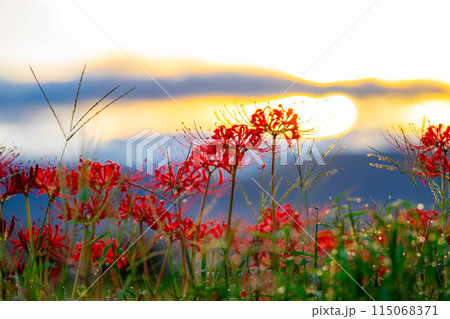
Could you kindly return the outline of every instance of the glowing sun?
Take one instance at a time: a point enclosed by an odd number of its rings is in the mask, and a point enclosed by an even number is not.
[[[357,111],[355,106],[351,100],[343,96],[338,95],[334,95],[323,98],[315,98],[304,96],[293,96],[280,99],[275,101],[271,101],[271,105],[281,104],[286,108],[293,108],[304,124],[304,128],[314,130],[310,137],[328,137],[337,135],[343,133],[351,128],[355,122],[357,117]]]

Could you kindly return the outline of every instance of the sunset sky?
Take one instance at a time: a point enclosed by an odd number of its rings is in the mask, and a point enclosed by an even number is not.
[[[75,153],[87,145],[126,139],[145,128],[171,134],[181,127],[181,121],[190,127],[196,122],[206,128],[213,128],[216,121],[213,112],[223,107],[243,104],[249,107],[279,103],[297,110],[301,117],[310,119],[318,128],[318,138],[349,134],[350,150],[359,151],[368,144],[376,146],[382,142],[381,130],[400,124],[421,123],[425,115],[432,122],[450,123],[450,44],[446,36],[450,26],[448,1],[376,1],[155,1],[16,0],[11,2],[0,0],[0,142],[13,143],[32,157],[57,154],[62,142],[57,126],[27,66],[32,66],[64,123],[68,123],[79,76],[85,62],[87,70],[80,97],[80,113],[115,85],[120,86],[118,95],[135,86],[136,90],[106,111],[82,131],[78,141],[73,145]]]

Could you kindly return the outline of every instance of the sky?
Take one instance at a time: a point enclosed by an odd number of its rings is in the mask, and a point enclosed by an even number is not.
[[[450,26],[448,1],[276,1],[168,1],[0,0],[0,142],[15,144],[31,157],[58,154],[63,143],[57,125],[30,72],[31,65],[64,125],[68,125],[79,78],[83,65],[88,64],[80,96],[78,116],[104,94],[117,85],[121,86],[113,96],[117,96],[133,87],[137,89],[109,108],[82,130],[72,146],[75,154],[95,145],[126,139],[145,128],[173,134],[184,123],[191,126],[196,122],[207,128],[214,128],[214,111],[223,107],[243,104],[249,107],[279,103],[291,107],[320,127],[317,138],[334,137],[344,134],[349,136],[350,151],[360,152],[367,144],[382,145],[383,136],[380,131],[411,122],[420,123],[425,115],[431,122],[450,122],[450,44],[446,37]]]

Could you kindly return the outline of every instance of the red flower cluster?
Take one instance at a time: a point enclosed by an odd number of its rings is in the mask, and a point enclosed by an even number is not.
[[[292,108],[285,109],[280,103],[277,108],[268,106],[261,109],[257,109],[251,116],[250,122],[254,128],[270,134],[271,136],[276,137],[282,134],[284,135],[286,139],[299,139],[304,131],[300,130],[300,123],[298,114],[294,112]]]
[[[212,173],[214,170],[219,169],[220,175],[222,181],[222,169],[229,173],[231,172],[230,165],[232,162],[230,156],[230,152],[224,148],[221,142],[215,139],[210,138],[206,138],[199,143],[193,145],[192,156],[192,162],[198,169],[202,169],[208,173]]]
[[[202,192],[207,179],[205,172],[199,170],[193,162],[193,158],[191,157],[184,163],[171,163],[170,165],[164,166],[156,170],[150,186],[157,188],[162,191],[164,195],[169,197],[169,199],[175,199],[181,196],[189,195],[195,192]]]
[[[2,186],[2,192],[1,197],[3,201],[12,196],[19,194],[23,194],[27,195],[33,191],[33,189],[38,189],[39,185],[37,182],[37,174],[39,169],[38,165],[26,168],[18,166],[9,166],[9,174],[4,176],[0,181],[0,183]]]
[[[59,170],[52,166],[48,166],[44,168],[38,166],[36,181],[36,185],[38,189],[38,194],[44,193],[48,196],[53,200],[60,196],[60,189],[59,180],[57,175]]]
[[[226,227],[226,223],[219,223],[221,222],[210,220],[212,221],[207,221],[200,224],[199,228],[199,232],[198,243],[203,243],[204,241],[209,242],[210,240],[217,239],[221,238],[222,235],[225,231]],[[193,243],[194,245],[197,243]]]
[[[93,266],[98,267],[105,266],[109,266],[117,260],[117,264],[119,269],[123,269],[127,266],[128,262],[128,258],[125,253],[122,257],[123,252],[122,249],[117,247],[117,241],[114,239],[105,240],[101,239],[95,240],[92,244],[91,262]],[[82,247],[82,243],[78,242],[75,246],[75,252],[72,256],[72,261],[79,262]]]
[[[77,169],[66,169],[63,180],[59,182],[64,190],[63,195],[64,201],[56,205],[59,214],[57,217],[62,220],[76,220],[85,225],[89,225],[103,219],[110,217],[116,217],[117,213],[113,202],[114,196],[118,196],[120,192],[127,190],[121,188],[124,180],[120,170],[120,165],[109,161],[102,164],[98,162],[80,159]],[[54,174],[54,170],[48,169],[48,175]]]
[[[160,229],[166,217],[165,201],[160,199],[152,194],[143,196],[127,194],[123,197],[121,205],[119,209],[120,211],[120,216],[122,220],[127,219],[130,215],[137,223],[144,222],[152,229],[156,230]]]
[[[310,254],[314,251],[315,244],[307,234],[308,228],[305,216],[292,208],[291,204],[287,203],[282,206],[277,206],[275,216],[279,232],[276,244],[276,248],[279,252],[278,257],[283,266],[285,258],[297,258],[291,252],[306,252]],[[258,247],[258,253],[251,258],[251,266],[257,265],[261,268],[266,268],[270,266],[271,260],[270,256],[273,249],[273,241],[271,237],[273,235],[272,212],[271,207],[266,207],[263,211],[260,219],[253,225],[244,225],[238,232],[237,238],[232,246],[238,255],[246,255],[249,251]],[[337,240],[329,230],[321,230],[317,232],[318,252],[321,257],[325,251],[329,251],[336,247]],[[318,219],[322,219],[327,210],[325,209],[319,213]],[[311,240],[311,246],[308,244]]]
[[[10,166],[17,157],[19,155],[10,150],[9,150],[2,146],[1,148],[0,146],[0,182],[9,172],[9,168]]]
[[[215,239],[219,239],[226,229],[226,224],[215,221],[208,221],[204,222],[199,225],[198,236],[197,241],[194,240],[197,227],[193,221],[188,217],[179,216],[176,214],[167,214],[163,228],[159,236],[166,236],[171,242],[180,241],[183,235],[186,243],[189,247],[195,247],[199,250],[201,250],[202,245],[205,240],[208,242]]]
[[[443,123],[436,126],[433,125],[427,128],[427,130],[423,136],[421,140],[422,144],[429,150],[437,150],[441,152],[448,152],[450,149],[450,126],[444,129]]]
[[[449,158],[450,152],[450,126],[444,129],[444,125],[440,124],[437,126],[429,126],[421,139],[421,145],[418,147],[419,151],[419,161],[423,167],[417,174],[422,181],[424,174],[429,178],[440,177],[444,174],[444,178],[449,179],[450,169],[450,162]],[[426,185],[426,180],[424,180],[424,184]]]
[[[337,242],[337,241],[331,231],[327,229],[327,230],[318,231],[317,236],[317,244],[318,252],[330,251],[335,248],[336,248]]]
[[[48,253],[54,260],[63,261],[67,252],[67,246],[65,243],[66,238],[59,225],[51,226],[52,225],[47,225],[41,228],[34,226],[31,227],[32,233],[32,238],[34,245],[40,244],[34,248],[36,256],[44,256]],[[26,230],[20,229],[17,234],[11,241],[13,245],[13,250],[17,250],[18,253],[29,253],[30,239],[28,227]]]
[[[85,161],[80,163],[81,166],[88,166],[89,182],[92,188],[96,188],[107,187],[107,189],[113,188],[119,184],[122,180],[121,168],[120,165],[109,160],[103,164],[97,161]]]
[[[437,221],[438,217],[438,212],[434,210],[429,210],[409,209],[411,210],[402,211],[399,217],[401,221],[405,222],[409,222],[416,230],[429,228],[433,223]]]
[[[245,153],[249,150],[258,151],[262,146],[262,134],[265,132],[259,128],[251,128],[246,125],[234,125],[230,127],[226,127],[225,125],[221,125],[214,130],[214,134],[210,138],[220,143],[226,152],[223,158],[223,163],[228,162],[228,165],[242,166]]]
[[[282,206],[277,206],[275,212],[277,225],[276,229],[282,229],[286,227],[292,228],[300,233],[305,224],[300,218],[299,212],[293,210],[292,206],[288,203]],[[261,222],[256,225],[255,230],[262,233],[271,234],[273,230],[272,219],[272,210],[270,207],[266,207],[261,214],[262,218]]]

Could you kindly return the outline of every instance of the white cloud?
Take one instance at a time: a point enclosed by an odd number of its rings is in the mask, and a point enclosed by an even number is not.
[[[198,1],[98,1],[76,0],[110,36],[131,53],[151,57],[177,57],[198,59],[217,63],[251,65],[280,70],[296,75],[301,75],[357,20],[374,1],[250,1],[232,0],[224,2]],[[450,83],[450,46],[446,38],[446,31],[450,29],[450,20],[447,16],[450,5],[449,1],[434,1],[425,5],[423,1],[383,1],[379,0],[306,75],[306,79],[324,82],[329,81],[375,77],[387,79],[406,79],[425,78],[441,80]],[[114,42],[98,28],[74,2],[55,0],[25,0],[0,3],[0,37],[1,41],[0,64],[4,76],[29,76],[26,66],[32,64],[55,72],[77,74],[82,63],[98,59],[107,54],[123,54]]]

